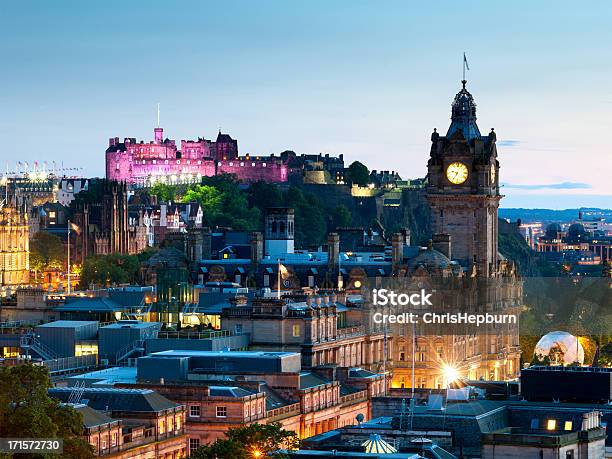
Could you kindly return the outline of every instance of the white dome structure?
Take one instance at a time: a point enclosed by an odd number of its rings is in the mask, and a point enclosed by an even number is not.
[[[538,342],[535,347],[534,353],[540,360],[545,357],[549,357],[551,365],[569,365],[576,362],[584,364],[584,350],[577,337],[565,331],[553,331],[543,336]]]

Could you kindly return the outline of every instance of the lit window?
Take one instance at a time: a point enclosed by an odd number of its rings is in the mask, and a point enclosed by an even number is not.
[[[569,431],[571,431],[573,427],[573,422],[571,421],[565,421],[564,426],[564,430]]]
[[[547,422],[546,426],[547,430],[555,430],[556,428],[556,420],[552,419],[548,419]]]
[[[217,406],[216,409],[216,417],[224,418],[227,417],[227,407],[225,406]]]
[[[299,337],[300,335],[300,326],[298,325],[293,325],[293,337]]]

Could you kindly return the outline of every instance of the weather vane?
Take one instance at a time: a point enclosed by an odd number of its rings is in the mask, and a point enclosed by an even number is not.
[[[465,87],[466,77],[466,70],[470,70],[469,67],[468,62],[466,57],[466,53],[464,51],[463,56],[463,77],[462,81],[464,84]]]

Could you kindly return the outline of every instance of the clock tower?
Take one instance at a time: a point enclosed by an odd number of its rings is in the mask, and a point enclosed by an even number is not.
[[[451,236],[452,248],[452,258],[458,261],[466,269],[475,270],[478,276],[489,277],[497,272],[498,260],[498,208],[501,197],[499,193],[496,135],[493,129],[487,136],[482,136],[476,123],[476,105],[472,96],[466,88],[466,80],[462,80],[463,87],[456,95],[452,104],[451,124],[445,136],[440,136],[435,129],[431,137],[432,144],[428,168],[427,200],[431,208],[431,227],[434,234],[447,234]]]

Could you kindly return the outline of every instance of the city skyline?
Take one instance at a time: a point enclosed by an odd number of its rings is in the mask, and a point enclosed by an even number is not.
[[[448,3],[442,15],[432,7],[391,2],[383,9],[372,3],[335,2],[332,6],[317,2],[290,7],[279,2],[215,4],[185,3],[182,10],[165,10],[160,2],[143,5],[108,3],[103,6],[33,2],[8,7],[2,20],[3,55],[7,66],[0,79],[6,90],[0,97],[0,132],[6,140],[0,155],[0,163],[56,161],[70,167],[83,167],[85,175],[104,176],[104,150],[110,136],[151,139],[157,116],[157,103],[161,103],[161,123],[170,139],[213,138],[219,127],[239,140],[241,152],[262,155],[290,149],[299,153],[343,153],[349,163],[357,159],[372,169],[398,170],[404,178],[423,177],[432,128],[447,132],[452,98],[460,87],[462,53],[466,51],[471,68],[467,75],[468,87],[478,105],[478,120],[483,133],[495,126],[501,160],[502,207],[610,207],[611,197],[608,175],[612,162],[602,135],[610,121],[611,97],[604,88],[612,72],[607,46],[610,36],[606,23],[611,8],[606,2],[588,10],[575,5],[544,4],[483,7],[484,2]]]

